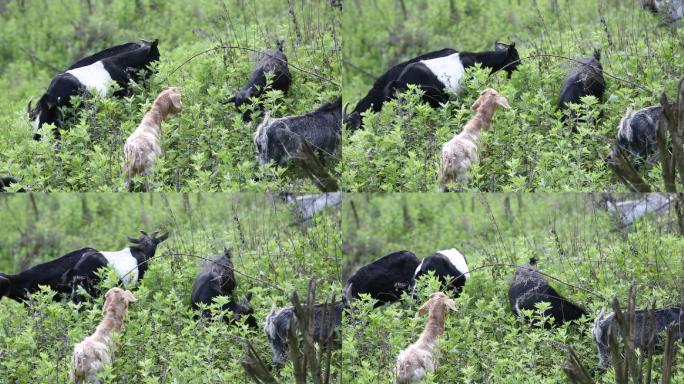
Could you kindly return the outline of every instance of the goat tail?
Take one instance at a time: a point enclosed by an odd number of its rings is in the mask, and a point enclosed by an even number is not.
[[[76,384],[80,384],[85,382],[85,378],[84,371],[85,373],[84,365],[84,361],[83,357],[78,349],[78,344],[74,351],[74,354],[72,360],[72,365],[70,373],[70,382]]]
[[[409,372],[409,366],[403,360],[402,362],[401,358],[396,362],[395,369],[395,379],[394,383],[399,384],[408,383],[407,378],[411,377],[410,376],[408,370]]]
[[[145,151],[142,150],[134,145],[130,145],[128,142],[124,147],[124,159],[123,170],[129,180],[135,175],[139,173],[144,168],[145,164]]]

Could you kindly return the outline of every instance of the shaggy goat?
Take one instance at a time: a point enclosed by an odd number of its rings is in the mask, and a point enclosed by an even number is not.
[[[251,98],[258,98],[268,89],[280,90],[284,93],[287,93],[291,84],[291,74],[289,71],[287,58],[283,52],[283,40],[277,41],[277,48],[264,51],[257,65],[249,75],[248,82],[236,95],[226,100],[224,103],[234,103],[237,108],[249,102]],[[243,113],[243,120],[247,121],[251,120],[251,114],[249,109]],[[272,73],[272,81],[267,84],[267,74]]]
[[[354,299],[358,299],[361,294],[368,294],[374,299],[378,300],[376,307],[399,300],[403,292],[408,291],[413,283],[413,276],[421,261],[410,251],[397,251],[389,254],[369,264],[364,266],[357,271],[348,279],[344,289],[345,300],[350,304]]]
[[[226,249],[223,256],[208,263],[205,267],[198,275],[193,286],[191,298],[191,304],[194,309],[198,309],[200,304],[210,305],[216,297],[223,296],[230,296],[229,302],[223,306],[223,310],[230,310],[233,315],[231,319],[226,319],[232,322],[238,321],[243,317],[247,318],[247,323],[250,327],[257,328],[256,320],[252,315],[254,310],[248,305],[252,295],[248,292],[244,298],[239,303],[235,301],[234,291],[236,287],[236,281],[233,270],[232,256],[230,250]],[[205,317],[211,315],[206,310],[202,313]]]
[[[423,331],[416,342],[410,345],[399,353],[395,367],[395,384],[417,384],[424,378],[427,373],[433,372],[438,365],[433,352],[438,338],[445,332],[445,320],[449,310],[456,311],[455,302],[442,292],[438,292],[432,294],[427,302],[419,308],[418,313],[422,315],[427,311],[429,314],[428,320]]]
[[[553,288],[549,284],[542,274],[533,266],[536,264],[536,259],[532,258],[529,264],[516,268],[514,276],[510,284],[508,294],[512,312],[518,316],[524,316],[520,309],[532,310],[536,310],[536,304],[543,302],[548,302],[551,306],[542,314],[546,317],[550,317],[554,325],[560,325],[565,322],[579,319],[587,314],[585,310],[564,298]]]
[[[627,111],[619,123],[617,136],[614,148],[608,157],[606,162],[615,162],[619,156],[618,147],[624,149],[633,157],[635,167],[638,168],[652,156],[657,150],[656,139],[656,135],[658,123],[662,110],[662,106],[652,106],[636,111],[629,109]]]
[[[566,111],[569,110],[569,103],[578,104],[582,103],[581,98],[587,96],[595,96],[600,102],[605,91],[605,83],[602,66],[600,62],[600,53],[597,49],[592,57],[582,58],[567,76],[562,87],[558,103],[558,107],[563,113],[562,121],[566,121],[568,115]],[[571,119],[576,119],[574,112],[570,112]]]
[[[435,276],[439,279],[443,287],[453,290],[454,298],[459,296],[469,276],[469,271],[466,259],[458,250],[453,248],[446,250],[439,251],[432,255],[424,258],[419,266],[415,269],[413,286],[415,286],[415,280],[422,276],[427,274],[432,270]]]
[[[35,108],[32,108],[30,100],[26,110],[36,131],[44,124],[54,124],[56,128],[61,126],[62,115],[59,107],[71,107],[71,97],[82,94],[90,89],[104,97],[110,94],[110,82],[116,82],[121,90],[114,92],[114,96],[124,96],[129,88],[129,80],[139,80],[137,72],[143,69],[149,70],[152,63],[159,60],[158,39],[152,42],[129,43],[109,48],[78,61],[71,66],[63,73],[56,75],[52,80],[47,90],[39,100]],[[39,140],[41,136],[35,132],[34,139]],[[59,138],[59,131],[55,130],[55,136]]]
[[[130,291],[114,287],[109,290],[106,294],[103,308],[104,318],[93,334],[81,342],[75,345],[70,376],[71,381],[75,384],[90,383],[100,383],[99,374],[104,370],[104,366],[112,363],[114,343],[112,341],[112,333],[121,329],[128,307],[129,302],[133,302],[137,300]]]
[[[181,95],[178,88],[171,87],[162,91],[154,101],[149,111],[145,115],[141,123],[132,134],[128,137],[124,146],[124,154],[125,160],[123,169],[126,174],[126,186],[130,187],[131,180],[133,176],[147,173],[153,165],[157,156],[162,155],[162,149],[160,145],[161,133],[161,123],[166,119],[168,115],[174,115],[182,110]]]
[[[342,118],[342,108],[341,98],[326,104],[314,111],[300,116],[291,116],[280,118],[272,118],[267,115],[257,129],[253,140],[259,152],[258,158],[261,165],[272,161],[280,166],[284,166],[290,158],[296,158],[304,141],[310,146],[313,151],[319,154],[320,160],[324,162],[327,157],[331,157],[338,152],[340,141]]]
[[[480,52],[459,52],[451,48],[447,48],[422,55],[396,65],[391,68],[376,80],[371,89],[365,97],[361,99],[346,120],[352,129],[359,129],[362,124],[362,113],[370,109],[375,112],[379,112],[385,102],[395,97],[397,92],[401,93],[407,90],[409,84],[417,85],[424,93],[423,99],[435,108],[449,99],[449,92],[458,93],[461,88],[461,81],[465,74],[466,69],[479,63],[486,68],[491,68],[492,72],[502,70],[507,71],[509,79],[519,63],[519,56],[514,43],[510,45],[496,42],[494,51]]]
[[[467,174],[472,164],[479,163],[479,140],[480,132],[488,129],[495,111],[498,106],[506,109],[510,109],[507,99],[499,94],[495,90],[490,88],[481,92],[479,97],[471,108],[476,111],[475,116],[466,124],[461,132],[442,146],[441,167],[439,173],[440,191],[447,191],[447,184],[454,181],[466,184],[468,183]]]
[[[641,4],[643,8],[651,10],[654,13],[661,13],[665,15],[665,22],[670,23],[674,22],[680,19],[684,16],[684,0],[641,0]]]
[[[634,324],[633,323],[634,335],[634,341],[635,347],[640,348],[647,346],[649,342],[650,330],[645,335],[641,333],[648,329],[653,325],[656,342],[661,338],[657,335],[666,330],[669,325],[675,325],[677,329],[675,335],[675,339],[681,339],[684,335],[684,328],[682,327],[684,319],[684,311],[679,307],[669,307],[655,310],[655,324],[651,324],[650,314],[648,310],[641,310],[635,311]],[[595,320],[592,330],[593,338],[597,347],[599,358],[599,369],[605,369],[608,367],[610,354],[609,341],[609,337],[611,326],[615,320],[615,313],[610,313],[604,316],[603,309]],[[614,330],[619,332],[619,324],[615,322]]]
[[[286,362],[288,349],[287,338],[287,331],[290,324],[294,327],[298,326],[297,319],[294,312],[293,307],[287,307],[276,311],[275,306],[267,317],[264,328],[266,334],[273,354],[272,360],[275,367],[281,367]],[[344,302],[338,302],[334,304],[315,304],[313,310],[313,340],[321,345],[325,346],[335,334],[335,329],[341,326],[343,312],[346,306]]]

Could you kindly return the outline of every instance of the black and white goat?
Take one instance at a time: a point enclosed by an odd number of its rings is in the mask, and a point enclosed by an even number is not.
[[[415,281],[422,276],[428,274],[431,270],[445,288],[453,290],[454,294],[449,296],[455,298],[459,296],[469,276],[469,270],[466,259],[457,249],[450,249],[439,251],[432,255],[424,258],[416,269],[414,275],[414,280],[413,284],[415,287]]]
[[[157,246],[168,238],[168,232],[157,236],[158,230],[149,235],[145,231],[141,231],[142,236],[138,238],[127,238],[133,245],[118,251],[101,251],[93,250],[83,255],[72,268],[65,273],[63,280],[71,284],[71,300],[80,303],[83,299],[79,291],[83,289],[91,296],[98,296],[100,292],[97,287],[99,280],[95,271],[110,264],[119,276],[122,284],[126,287],[136,284],[144,275],[148,268],[148,260],[154,257]]]
[[[279,367],[283,366],[287,360],[288,347],[287,338],[287,332],[290,322],[294,322],[291,326],[298,327],[297,318],[292,307],[286,307],[276,311],[275,306],[266,319],[264,330],[268,338],[271,349],[273,354],[272,359],[274,366]],[[313,340],[324,347],[333,339],[334,345],[335,330],[341,326],[343,313],[346,307],[345,302],[338,302],[334,304],[315,304],[313,311]]]
[[[652,106],[636,111],[629,109],[627,111],[619,123],[617,136],[614,148],[606,160],[613,163],[619,156],[619,148],[626,150],[633,158],[635,166],[638,168],[652,156],[657,151],[656,136],[658,123],[662,110],[662,106]]]
[[[0,298],[5,297],[21,302],[27,299],[29,294],[38,291],[40,285],[49,286],[52,290],[65,295],[70,295],[72,286],[63,280],[63,275],[73,268],[83,255],[98,251],[92,248],[81,248],[48,262],[34,266],[17,274],[11,275],[0,273]]]
[[[414,274],[421,262],[414,253],[407,251],[397,251],[389,254],[369,264],[364,266],[357,271],[348,279],[344,289],[344,295],[347,302],[351,303],[353,299],[358,299],[361,294],[369,294],[370,297],[377,300],[376,307],[388,303],[398,301],[403,293],[409,291],[413,283]]]
[[[503,70],[507,72],[509,78],[519,64],[519,56],[514,42],[510,45],[496,42],[494,51],[480,52],[459,52],[451,48],[447,48],[422,55],[396,65],[391,68],[376,80],[368,94],[362,99],[358,103],[347,119],[348,123],[352,129],[359,129],[362,124],[362,113],[370,109],[375,112],[380,111],[384,103],[394,97],[397,92],[401,93],[407,90],[409,84],[414,84],[425,93],[422,99],[434,107],[449,100],[449,93],[458,93],[461,89],[461,82],[465,74],[466,69],[479,63],[486,68],[491,68],[492,72]]]
[[[249,102],[251,98],[259,98],[267,89],[280,90],[286,94],[290,88],[292,75],[289,70],[287,58],[283,52],[283,40],[278,40],[276,49],[269,49],[263,52],[258,63],[252,71],[249,76],[247,84],[231,98],[227,99],[224,103],[234,103],[238,109],[243,105]],[[243,120],[247,121],[251,120],[251,115],[249,109],[243,113]],[[271,83],[267,83],[269,72],[272,77]]]
[[[680,307],[669,307],[655,310],[655,324],[651,324],[650,314],[648,310],[641,310],[635,311],[634,323],[633,326],[635,347],[640,348],[647,346],[650,338],[650,327],[653,326],[657,344],[661,338],[658,335],[671,325],[676,325],[676,330],[675,339],[681,339],[684,335],[684,310]],[[602,310],[598,317],[595,319],[592,331],[593,338],[598,350],[599,362],[599,368],[604,369],[608,368],[610,355],[609,340],[611,324],[615,321],[615,314],[611,312],[605,316]],[[619,326],[616,321],[614,330],[619,332]],[[648,330],[646,334],[642,333],[646,330]]]
[[[226,249],[223,256],[208,263],[205,267],[198,275],[193,286],[191,298],[191,304],[194,309],[198,309],[200,304],[208,305],[212,304],[214,298],[221,296],[230,296],[230,301],[222,307],[225,310],[230,310],[232,314],[230,321],[238,321],[243,317],[247,318],[246,322],[250,327],[257,328],[257,324],[256,320],[252,315],[254,311],[249,305],[252,295],[249,291],[239,303],[235,301],[234,293],[236,286],[236,281],[233,269],[232,256],[230,250]],[[203,316],[210,316],[210,312],[204,311]]]
[[[61,127],[62,115],[59,107],[71,107],[71,96],[81,95],[88,91],[95,92],[104,97],[110,95],[112,82],[117,83],[122,89],[113,93],[116,97],[127,94],[129,80],[139,80],[138,71],[144,69],[149,70],[151,63],[159,60],[158,40],[151,42],[129,43],[109,48],[93,55],[79,60],[63,73],[56,75],[52,80],[46,92],[39,100],[33,109],[30,100],[26,110],[36,131],[44,124],[53,124],[57,127]],[[36,133],[33,138],[40,139],[40,135]],[[55,135],[59,136],[59,132],[55,129]]]
[[[535,310],[536,303],[547,302],[551,305],[542,315],[550,317],[554,325],[560,325],[565,322],[576,320],[587,314],[585,310],[564,298],[553,288],[549,284],[542,274],[533,266],[536,264],[536,259],[532,258],[529,264],[516,268],[515,274],[510,284],[508,294],[512,312],[518,316],[523,316],[522,310]]]
[[[593,56],[581,59],[565,78],[559,97],[558,107],[563,113],[563,119],[565,122],[568,116],[569,104],[581,104],[581,98],[587,96],[594,96],[601,101],[605,91],[605,83],[602,66],[600,62],[600,52],[596,50]],[[575,119],[574,113],[570,113],[570,118]]]
[[[271,161],[281,166],[285,165],[289,159],[296,158],[305,140],[311,149],[319,155],[320,161],[325,162],[326,157],[333,157],[339,150],[342,120],[342,105],[341,98],[337,98],[335,101],[325,104],[314,111],[300,116],[291,116],[279,118],[272,118],[267,115],[257,129],[254,138],[254,142],[257,148],[259,164],[263,165]]]

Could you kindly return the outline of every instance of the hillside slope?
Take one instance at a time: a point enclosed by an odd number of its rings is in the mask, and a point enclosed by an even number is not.
[[[355,132],[346,129],[343,144],[344,160],[341,184],[349,191],[436,191],[441,146],[458,132],[472,116],[471,106],[481,90],[492,86],[508,99],[512,110],[496,112],[492,126],[482,137],[481,163],[470,171],[471,190],[492,191],[602,191],[625,190],[604,162],[617,133],[617,126],[628,107],[641,108],[658,104],[663,89],[671,98],[684,72],[684,29],[663,25],[662,16],[641,9],[638,0],[517,1],[414,1],[373,0],[348,4],[343,13],[343,50],[346,63],[343,74],[343,98],[352,108],[369,90],[375,78],[393,65],[421,54],[446,47],[469,52],[492,51],[495,41],[515,42],[522,62],[509,81],[503,72],[489,75],[489,70],[468,70],[461,95],[453,97],[444,107],[434,110],[419,102],[416,94],[408,93],[403,98],[386,104],[380,113],[366,115],[364,128]],[[588,112],[599,118],[596,124],[582,123],[573,130],[562,125],[556,106],[563,79],[578,59],[592,55],[595,50],[600,50],[607,86],[603,103],[591,98]],[[648,180],[659,181],[660,165],[644,170]]]
[[[23,195],[1,197],[0,272],[15,272],[87,245],[102,250],[118,250],[127,246],[126,236],[137,236],[138,231],[160,229],[170,232],[169,239],[161,243],[143,279],[133,290],[138,301],[131,305],[122,331],[117,337],[117,357],[105,373],[105,382],[124,383],[249,383],[241,364],[246,340],[250,341],[263,361],[270,363],[271,353],[262,325],[273,307],[288,305],[292,290],[304,296],[311,277],[318,281],[318,300],[329,299],[340,290],[339,265],[343,263],[340,244],[339,215],[335,210],[322,211],[309,223],[300,225],[291,205],[267,194],[214,195],[210,194],[182,195],[148,194],[143,196],[103,194],[56,194],[31,197]],[[102,317],[103,297],[76,306],[69,302],[53,302],[49,291],[35,294],[26,306],[3,297],[0,306],[0,383],[66,383],[74,344],[93,332]],[[238,297],[252,291],[251,305],[259,327],[253,330],[244,324],[228,326],[218,311],[212,319],[194,320],[190,305],[190,294],[196,276],[205,261],[223,253],[224,247],[232,247]],[[283,382],[293,382],[292,365],[287,365],[278,376]],[[104,290],[117,284],[118,276],[111,271],[101,285]],[[333,374],[338,377],[341,365],[334,353]]]
[[[124,141],[136,127],[161,89],[167,86],[181,87],[184,110],[179,116],[170,119],[162,126],[164,154],[155,167],[150,189],[160,191],[314,190],[315,186],[296,172],[282,168],[258,167],[253,137],[260,115],[251,123],[244,123],[234,106],[221,103],[244,85],[253,66],[256,53],[275,46],[277,40],[282,39],[293,77],[293,84],[287,96],[275,90],[264,98],[266,110],[273,117],[305,113],[339,96],[339,11],[323,0],[293,4],[291,10],[286,1],[245,2],[240,0],[218,2],[205,0],[185,2],[97,0],[57,2],[27,1],[3,3],[0,13],[0,85],[5,91],[0,97],[0,175],[15,177],[25,189],[44,191],[119,191],[124,189],[122,169]],[[29,99],[38,100],[48,87],[51,78],[79,58],[117,44],[159,38],[161,59],[148,83],[136,86],[131,97],[123,99],[112,98],[83,101],[84,107],[57,143],[48,133],[42,142],[32,141],[32,129],[25,112]],[[212,49],[221,45],[235,47],[230,49]],[[334,173],[334,161],[329,170]]]

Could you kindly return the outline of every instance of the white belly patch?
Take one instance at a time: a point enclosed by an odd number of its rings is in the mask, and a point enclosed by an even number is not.
[[[423,60],[421,61],[438,79],[445,87],[448,90],[454,92],[458,92],[460,88],[460,82],[465,73],[465,69],[460,59],[459,52],[451,55],[433,59]]]
[[[112,79],[108,71],[104,67],[103,63],[100,60],[90,65],[69,70],[66,72],[77,78],[78,81],[88,89],[94,89],[103,97],[107,97],[110,87],[110,83]]]
[[[114,269],[119,276],[125,286],[137,283],[138,279],[138,265],[137,260],[133,257],[129,248],[126,248],[120,251],[110,252],[101,252],[108,262]]]

